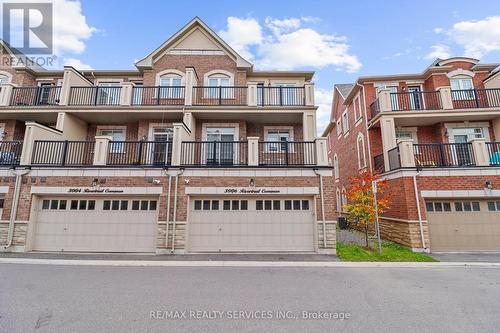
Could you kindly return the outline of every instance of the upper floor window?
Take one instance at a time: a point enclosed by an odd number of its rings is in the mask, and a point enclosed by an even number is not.
[[[109,147],[110,152],[115,153],[119,153],[123,152],[123,140],[124,142],[126,137],[125,134],[125,129],[118,129],[108,128],[106,129],[100,129],[99,131],[99,135],[108,136],[112,137],[112,141],[114,141],[110,143],[110,149]]]
[[[177,87],[182,86],[182,78],[180,75],[174,74],[165,74],[167,75],[162,75],[159,79],[159,85],[163,87]]]
[[[342,134],[342,130],[341,119],[338,119],[336,123],[336,130],[337,136],[340,136]]]
[[[6,84],[9,83],[9,77],[7,75],[1,74],[0,75],[0,85]]]
[[[358,164],[358,168],[361,169],[366,168],[366,156],[364,140],[364,137],[360,132],[357,139],[357,150]]]
[[[208,86],[212,87],[216,87],[221,86],[226,87],[231,85],[231,78],[227,75],[219,73],[211,75],[208,78]]]
[[[340,178],[339,173],[339,167],[338,156],[335,154],[333,158],[333,162],[334,172],[335,179],[339,179]]]
[[[342,115],[342,125],[343,133],[344,135],[348,133],[349,131],[349,125],[348,112],[346,109]]]
[[[450,79],[451,87],[452,90],[466,90],[473,89],[473,83],[471,78],[467,77],[468,78],[454,78]]]
[[[286,142],[293,141],[292,133],[292,129],[266,129],[266,141],[272,142],[267,144],[267,151],[278,151],[282,152],[293,149],[293,146],[289,146]],[[276,145],[274,142],[277,142]]]
[[[362,116],[361,109],[360,96],[358,95],[354,100],[353,105],[354,103],[354,108],[355,122],[357,122]]]

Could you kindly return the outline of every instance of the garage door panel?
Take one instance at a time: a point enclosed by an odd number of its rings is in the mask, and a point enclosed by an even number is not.
[[[231,209],[233,200],[245,200],[248,204],[247,210],[223,210],[223,198],[194,198],[191,202],[188,225],[189,231],[189,250],[202,252],[231,251],[314,251],[314,230],[313,215],[310,210],[303,211],[299,210],[285,211],[283,199],[271,198],[265,200],[280,200],[280,207],[272,205],[271,210],[264,210],[264,205],[261,205],[262,210],[257,210],[256,199],[242,198],[231,198]],[[220,200],[219,210],[203,210],[198,203],[199,210],[195,209],[195,200]],[[212,228],[206,226],[214,226]]]

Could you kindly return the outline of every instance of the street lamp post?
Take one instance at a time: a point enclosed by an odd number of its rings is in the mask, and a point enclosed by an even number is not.
[[[377,192],[377,181],[375,180],[373,181],[372,182],[372,190],[374,197],[375,212],[376,218],[376,231],[377,235],[378,247],[379,255],[383,254],[382,253],[382,250],[380,234],[379,216],[378,211]]]

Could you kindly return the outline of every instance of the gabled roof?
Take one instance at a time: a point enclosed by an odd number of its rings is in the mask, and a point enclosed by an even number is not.
[[[9,43],[0,38],[0,48],[5,49],[10,56],[17,59],[18,65],[12,67],[15,69],[26,69],[37,72],[46,71],[46,69],[34,62],[29,59],[26,55],[10,45]]]
[[[227,54],[234,59],[238,67],[243,68],[252,68],[253,65],[242,57],[235,51],[211,29],[198,17],[194,17],[191,21],[182,28],[147,56],[135,64],[137,68],[147,68],[153,65],[155,58],[161,55],[167,50],[175,45],[187,36],[196,31],[200,32],[209,39],[207,43],[211,43],[218,46]]]
[[[335,89],[337,89],[344,99],[347,97],[354,84],[349,83],[347,84],[335,84]]]

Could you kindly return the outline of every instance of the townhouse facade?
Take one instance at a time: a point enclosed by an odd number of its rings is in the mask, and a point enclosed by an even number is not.
[[[349,178],[363,171],[377,173],[387,181],[387,192],[392,195],[392,207],[381,215],[381,236],[418,250],[435,251],[500,251],[500,79],[499,64],[482,64],[476,59],[460,57],[435,61],[421,73],[359,77],[355,83],[336,85],[334,90],[331,121],[323,135],[328,137],[330,162],[334,167],[334,180],[336,196],[335,208],[340,214],[347,199],[345,194],[349,186]]]
[[[332,169],[328,164],[327,140],[316,135],[313,72],[257,71],[198,18],[194,19],[138,63],[135,70],[106,70],[78,71],[70,66],[58,71],[2,66],[0,70],[0,126],[3,132],[0,147],[0,202],[1,206],[0,243],[3,251],[149,252],[154,253],[282,251],[335,253],[335,220]],[[2,43],[2,58],[15,56],[7,44]]]

